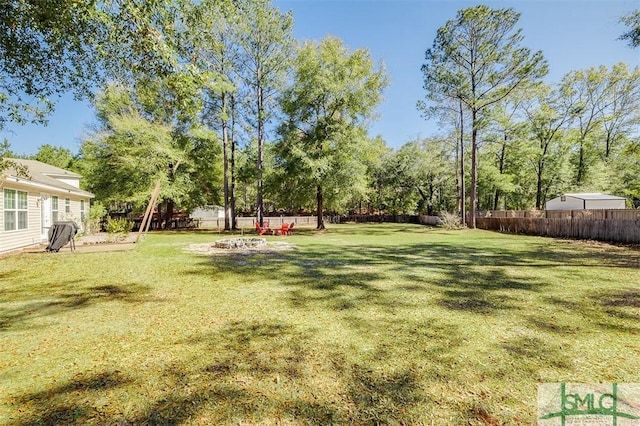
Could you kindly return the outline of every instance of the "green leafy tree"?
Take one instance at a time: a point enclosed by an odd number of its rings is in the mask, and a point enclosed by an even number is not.
[[[3,3],[0,15],[0,129],[9,121],[20,123],[29,122],[46,123],[47,116],[53,109],[55,98],[62,93],[69,92],[80,98],[91,96],[95,87],[110,79],[129,81],[140,75],[165,75],[171,72],[178,62],[175,52],[175,35],[182,20],[176,19],[183,7],[183,0],[108,0],[97,2],[89,2],[70,0],[54,0],[43,2],[17,0]]]
[[[215,143],[217,139],[213,132],[197,125],[168,123],[160,118],[154,118],[137,99],[133,92],[120,86],[110,86],[97,100],[98,115],[102,124],[101,129],[90,139],[84,142],[81,148],[82,165],[89,188],[104,203],[129,203],[140,211],[149,200],[150,192],[156,182],[161,181],[160,205],[165,223],[170,219],[176,207],[187,209],[216,201],[218,196],[217,187],[219,170],[211,165],[219,162],[219,145]],[[149,100],[149,93],[145,93],[145,101]],[[159,112],[152,108],[153,113]]]
[[[420,198],[415,186],[416,181],[412,175],[411,171],[414,167],[413,156],[407,159],[408,149],[387,152],[381,159],[381,164],[376,170],[375,176],[376,190],[376,206],[380,213],[385,212],[393,214],[414,214],[417,210]]]
[[[0,129],[9,121],[21,123],[28,122],[44,123],[53,106],[50,97],[63,92],[72,91],[80,96],[89,91],[90,83],[98,73],[97,49],[93,43],[99,35],[104,33],[103,21],[98,18],[95,5],[90,2],[80,2],[69,0],[55,0],[44,2],[18,0],[2,3],[0,17]]]
[[[282,94],[282,109],[287,118],[280,128],[281,139],[278,152],[284,165],[294,172],[293,177],[314,188],[318,221],[317,230],[325,227],[323,216],[325,205],[335,209],[340,208],[357,193],[366,193],[366,166],[361,159],[367,149],[369,139],[366,135],[366,120],[371,117],[375,108],[381,100],[381,93],[388,83],[385,71],[381,68],[375,69],[367,51],[361,49],[350,52],[338,38],[329,37],[319,42],[308,42],[302,45],[296,57],[292,86]]]
[[[237,171],[235,176],[236,180],[236,209],[244,215],[253,215],[256,210],[257,190],[255,183],[257,178],[256,163],[257,153],[256,155],[257,148],[255,143],[249,143],[237,151],[235,160]]]
[[[184,29],[184,15],[190,2],[186,0],[112,0],[96,4],[106,30],[99,42],[99,47],[104,69],[111,76],[122,82],[129,82],[156,76],[163,77],[172,73],[181,61],[179,56],[180,50],[180,36]]]
[[[267,126],[276,114],[276,98],[283,86],[289,69],[294,45],[292,35],[293,18],[290,13],[284,14],[270,4],[270,0],[241,0],[236,3],[239,15],[238,42],[241,52],[240,62],[242,71],[241,76],[250,93],[250,102],[247,106],[249,111],[248,121],[255,132],[255,140],[257,145],[256,168],[257,191],[256,214],[259,223],[263,224],[264,207],[263,202],[264,147],[266,139]]]
[[[0,144],[0,183],[1,185],[6,177],[4,170],[10,167],[16,167],[18,164],[8,158],[16,157],[11,148],[10,143],[5,138]]]
[[[565,132],[569,127],[573,119],[574,104],[570,98],[563,95],[559,90],[545,84],[540,84],[531,88],[531,96],[522,106],[530,140],[530,154],[529,158],[535,175],[535,209],[543,209],[550,188],[560,183],[556,181],[563,175],[555,168],[565,166],[565,162],[559,159],[564,159],[570,148],[565,137]]]
[[[520,46],[523,39],[522,31],[514,29],[520,15],[512,9],[491,9],[485,6],[476,6],[459,11],[455,20],[451,20],[438,30],[432,48],[426,51],[426,63],[422,68],[428,93],[440,94],[461,101],[471,113],[471,181],[469,227],[475,227],[475,215],[477,194],[478,166],[477,155],[482,116],[485,110],[508,96],[517,88],[526,82],[538,79],[546,74],[547,66],[541,52],[531,53],[529,49]]]
[[[513,92],[513,96],[506,98],[502,101],[495,104],[493,108],[488,110],[487,118],[489,123],[485,140],[486,152],[482,159],[486,166],[482,169],[482,181],[485,191],[479,191],[484,193],[484,208],[498,210],[501,204],[506,205],[508,200],[518,187],[515,178],[517,169],[522,167],[524,127],[521,116],[521,106],[525,99],[528,90],[522,88]]]
[[[237,111],[235,100],[239,86],[238,76],[240,72],[238,33],[240,25],[238,10],[232,1],[207,0],[193,5],[188,17],[189,29],[186,33],[186,51],[199,70],[203,70],[219,81],[204,93],[205,103],[202,120],[218,132],[223,148],[223,183],[225,218],[225,231],[235,227],[235,196],[232,176],[235,170],[234,157],[236,146],[235,134],[233,124]]]
[[[623,195],[631,200],[634,208],[640,208],[640,139],[637,138],[624,146],[620,156],[626,160],[614,163],[615,170],[620,177],[620,181],[625,184],[617,189],[621,195]]]
[[[361,214],[365,212],[369,214],[375,210],[381,203],[380,190],[381,184],[385,177],[385,173],[384,169],[385,163],[385,159],[392,155],[393,151],[381,136],[377,136],[370,141],[367,148],[364,153],[363,162],[366,166],[367,190],[365,194],[359,194],[352,200],[351,209]]]
[[[46,144],[39,147],[37,152],[32,158],[38,161],[64,169],[71,169],[74,161],[74,155],[68,148],[58,147],[48,144]]]
[[[631,71],[625,62],[613,65],[606,78],[605,96],[601,99],[602,124],[604,133],[604,147],[600,147],[602,159],[606,161],[616,154],[622,148],[622,144],[635,130],[640,122],[640,67],[636,67]]]
[[[410,142],[402,146],[397,152],[398,166],[399,170],[403,176],[404,186],[407,190],[417,193],[419,202],[415,205],[413,209],[433,216],[437,211],[450,209],[453,204],[451,200],[453,193],[446,188],[453,188],[454,174],[454,168],[451,156],[451,150],[446,140],[441,138],[430,138],[417,141]]]
[[[5,138],[0,143],[0,159],[4,158],[5,157],[14,157],[15,155],[16,154],[12,151],[10,142]],[[0,170],[2,170],[2,167],[0,167]]]
[[[601,135],[604,107],[607,95],[607,67],[602,67],[573,71],[566,74],[561,83],[561,96],[572,106],[573,126],[570,133],[575,146],[572,160],[575,172],[574,183],[575,187],[579,189],[586,183],[589,168],[597,161],[598,157],[597,145]]]
[[[435,82],[427,79],[424,87],[427,91],[427,99],[430,103],[419,101],[417,105],[418,109],[422,111],[425,118],[428,119],[436,118],[445,127],[451,129],[450,138],[454,142],[455,150],[454,158],[455,160],[455,176],[456,192],[458,199],[457,208],[460,213],[461,222],[465,223],[466,217],[466,186],[465,188],[466,176],[465,147],[467,143],[465,132],[465,124],[469,120],[465,120],[465,116],[468,112],[461,99],[459,91],[441,93],[433,90]]]
[[[623,34],[619,39],[628,41],[628,45],[633,48],[640,46],[640,10],[637,10],[620,18],[620,22],[627,26],[629,28],[628,31]]]

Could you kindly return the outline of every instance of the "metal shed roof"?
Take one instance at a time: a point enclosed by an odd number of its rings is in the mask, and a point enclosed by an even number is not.
[[[600,193],[579,193],[577,194],[565,194],[565,196],[569,196],[575,198],[585,200],[627,200],[623,197]]]

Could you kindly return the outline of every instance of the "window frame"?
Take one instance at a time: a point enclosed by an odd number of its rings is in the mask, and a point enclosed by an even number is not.
[[[4,188],[3,193],[3,231],[23,231],[29,229],[29,195],[27,191],[15,190],[17,189]],[[10,193],[14,194],[12,198],[7,197]],[[8,218],[12,216],[12,219],[9,223]]]
[[[59,215],[59,197],[56,195],[52,195],[51,198],[51,217],[52,223],[58,221]]]

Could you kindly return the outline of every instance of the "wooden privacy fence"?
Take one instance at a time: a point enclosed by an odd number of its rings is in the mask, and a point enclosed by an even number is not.
[[[356,214],[351,215],[344,215],[339,217],[339,221],[335,223],[345,223],[347,222],[364,223],[391,222],[392,223],[419,223],[419,217],[416,215],[406,215],[402,214],[392,215],[393,214],[385,215],[374,215]]]
[[[264,221],[268,223],[271,228],[279,228],[284,223],[294,223],[296,227],[316,227],[317,223],[317,216],[275,216],[270,217],[264,217]],[[199,228],[204,229],[224,229],[225,223],[224,218],[203,218],[199,220]],[[255,229],[256,217],[237,217],[236,220],[238,228],[243,229]]]
[[[561,238],[583,239],[640,244],[640,210],[573,210],[571,211],[498,211],[480,212],[476,220],[476,226],[481,229],[503,232]],[[325,217],[326,222],[390,222],[419,223],[427,225],[437,225],[442,220],[436,216],[419,216],[399,215],[379,216],[355,215],[339,217]],[[272,216],[263,218],[271,228],[278,228],[284,223],[295,223],[296,227],[316,228],[317,216]],[[199,220],[199,228],[220,230],[224,228],[224,218],[207,218]],[[256,217],[237,217],[237,226],[242,229],[254,229]]]
[[[613,219],[573,218],[542,218],[520,217],[477,217],[476,226],[481,229],[510,233],[577,239],[587,239],[601,241],[627,243],[640,243],[640,219],[633,220],[623,219]]]
[[[594,220],[599,219],[634,220],[640,220],[640,209],[593,209],[589,210],[512,210],[480,211],[476,213],[476,218],[534,218],[557,219],[566,219],[570,218],[577,219],[590,219]]]

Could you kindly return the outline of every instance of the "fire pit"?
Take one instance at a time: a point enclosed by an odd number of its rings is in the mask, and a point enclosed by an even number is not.
[[[230,238],[219,240],[214,243],[214,247],[224,249],[243,249],[261,247],[267,245],[266,238],[260,238],[252,237],[250,238]]]

